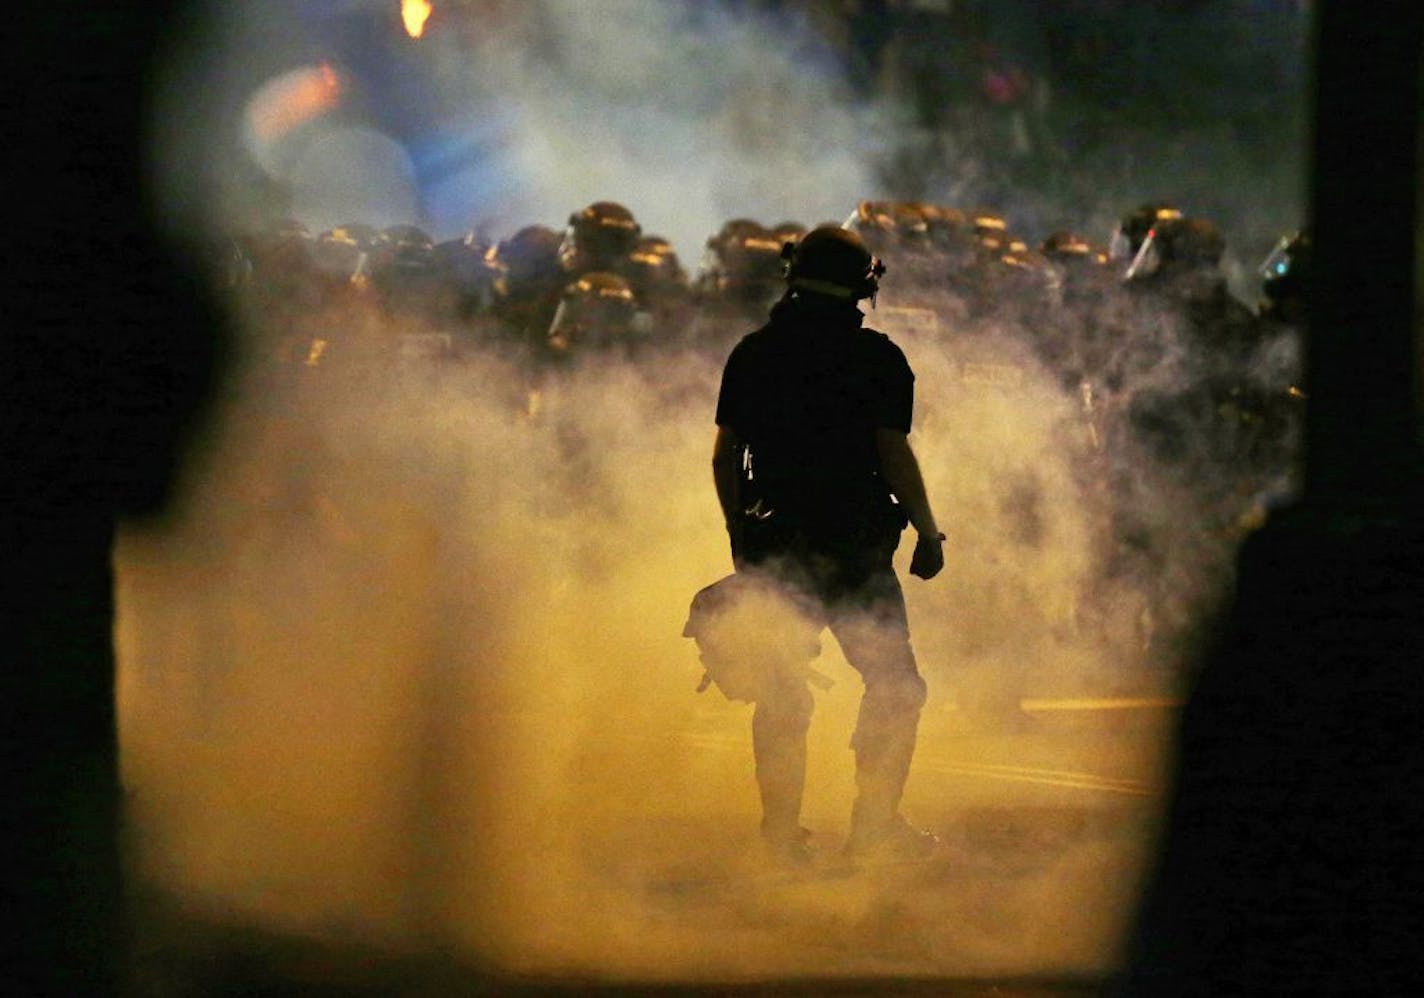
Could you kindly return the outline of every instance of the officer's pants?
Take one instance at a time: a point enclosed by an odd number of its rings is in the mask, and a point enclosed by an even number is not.
[[[869,834],[889,824],[897,812],[913,755],[920,713],[926,696],[926,685],[919,673],[911,647],[903,592],[892,567],[884,566],[853,587],[819,587],[807,625],[828,627],[840,646],[848,663],[860,673],[865,687],[851,744],[856,758],[857,797],[852,817],[852,834]],[[792,673],[780,673],[776,681],[766,684],[753,712],[753,743],[758,784],[763,807],[763,829],[770,835],[793,834],[798,827],[806,768],[806,738],[814,702],[805,679]]]

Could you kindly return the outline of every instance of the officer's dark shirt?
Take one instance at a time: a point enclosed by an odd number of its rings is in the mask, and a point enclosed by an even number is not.
[[[891,494],[880,473],[874,433],[881,428],[910,432],[914,376],[901,349],[882,333],[862,327],[862,313],[848,302],[819,307],[794,298],[777,304],[767,325],[744,337],[733,350],[725,366],[716,412],[717,424],[733,430],[752,452],[753,491],[781,516],[794,517],[814,530],[848,528],[884,509]]]

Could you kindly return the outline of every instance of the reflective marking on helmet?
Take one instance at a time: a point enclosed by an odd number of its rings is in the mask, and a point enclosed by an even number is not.
[[[783,245],[781,241],[774,239],[767,239],[755,237],[748,237],[742,241],[742,245],[746,248],[750,249],[763,250],[771,252],[780,252]]]

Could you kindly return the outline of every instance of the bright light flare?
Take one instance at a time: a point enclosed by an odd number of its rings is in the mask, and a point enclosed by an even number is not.
[[[329,110],[339,102],[342,91],[341,79],[330,65],[322,65],[290,72],[268,83],[249,102],[247,110],[248,126],[256,139],[265,143],[275,142],[297,127]]]
[[[402,0],[401,7],[401,14],[406,32],[412,39],[419,39],[423,35],[426,23],[433,10],[432,4],[424,0]]]

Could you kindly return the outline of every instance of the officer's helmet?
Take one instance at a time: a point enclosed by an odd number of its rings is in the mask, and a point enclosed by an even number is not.
[[[704,277],[720,292],[749,292],[755,289],[775,289],[782,275],[782,249],[785,242],[758,222],[748,218],[736,218],[727,222],[707,240],[703,266]]]
[[[1109,256],[1111,260],[1124,266],[1129,266],[1139,254],[1143,244],[1152,228],[1162,222],[1183,219],[1184,213],[1175,204],[1163,201],[1155,201],[1142,204],[1122,217],[1112,235],[1109,244]]]
[[[1052,260],[1062,262],[1084,261],[1089,262],[1101,262],[1097,257],[1093,246],[1083,237],[1071,231],[1060,230],[1052,233],[1043,240],[1039,248],[1042,254]]]
[[[628,255],[634,250],[641,234],[641,227],[630,210],[620,203],[600,200],[571,215],[562,253],[566,266],[578,265],[578,258],[594,263],[606,263]]]
[[[497,244],[490,256],[491,262],[502,274],[508,285],[515,286],[546,281],[560,274],[559,259],[560,233],[551,227],[537,224],[523,227]]]
[[[1198,218],[1171,217],[1161,220],[1152,226],[1135,254],[1126,274],[1128,280],[1147,276],[1167,268],[1179,271],[1188,270],[1215,270],[1223,257],[1225,243],[1218,227],[1210,220]]]
[[[833,223],[825,223],[813,229],[795,243],[787,243],[783,248],[783,256],[787,264],[785,277],[792,289],[854,300],[872,297],[878,290],[879,279],[885,272],[884,264],[871,254],[864,241],[857,233]]]
[[[665,288],[675,286],[684,288],[687,284],[687,276],[676,253],[667,238],[650,234],[641,238],[630,257],[633,280],[641,286]]]
[[[845,227],[861,235],[872,252],[890,249],[925,249],[929,243],[927,220],[916,203],[878,200],[862,200],[846,222]]]

